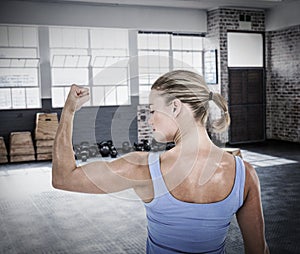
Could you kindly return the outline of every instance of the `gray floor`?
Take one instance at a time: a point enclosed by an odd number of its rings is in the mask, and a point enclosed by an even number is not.
[[[146,224],[144,207],[133,192],[128,191],[111,195],[94,195],[65,192],[53,189],[50,183],[50,174],[51,166],[49,162],[40,162],[38,163],[23,163],[0,166],[0,253],[131,253],[144,253],[146,236]],[[262,198],[266,227],[266,236],[272,254],[279,254],[300,253],[299,241],[300,237],[300,194],[299,190],[300,174],[300,145],[274,141],[270,141],[262,144],[242,146],[242,155],[255,166],[261,181]],[[227,242],[227,253],[238,254],[243,253],[242,239],[236,221],[233,220],[229,232]]]

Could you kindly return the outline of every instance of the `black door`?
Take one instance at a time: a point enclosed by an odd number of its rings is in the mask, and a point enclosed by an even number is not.
[[[229,109],[231,118],[231,122],[229,139],[229,143],[233,144],[236,143],[241,143],[261,141],[265,140],[265,120],[264,77],[264,73],[263,68],[229,68]]]

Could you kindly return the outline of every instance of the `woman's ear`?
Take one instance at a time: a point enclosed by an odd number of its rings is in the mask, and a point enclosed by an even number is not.
[[[173,116],[176,117],[180,114],[182,107],[182,102],[178,99],[174,99],[172,102],[173,112]]]

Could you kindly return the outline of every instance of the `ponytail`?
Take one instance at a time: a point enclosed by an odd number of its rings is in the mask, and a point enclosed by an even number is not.
[[[223,96],[218,93],[214,93],[210,92],[209,98],[216,104],[221,111],[221,117],[218,119],[212,122],[212,126],[213,130],[217,132],[221,132],[227,129],[230,124],[230,116],[228,110],[228,106],[226,101]]]

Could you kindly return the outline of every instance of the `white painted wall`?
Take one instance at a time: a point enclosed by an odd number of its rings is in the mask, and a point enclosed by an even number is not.
[[[74,26],[97,27],[123,28],[138,29],[156,31],[195,32],[207,32],[207,24],[206,11],[191,9],[167,8],[127,6],[116,6],[92,5],[60,3],[40,2],[1,1],[0,6],[0,23],[24,24],[45,25],[59,25]]]
[[[270,31],[277,30],[300,24],[300,2],[299,0],[287,3],[285,3],[285,2],[277,7],[273,8],[266,12],[266,18],[265,23],[266,31]]]

